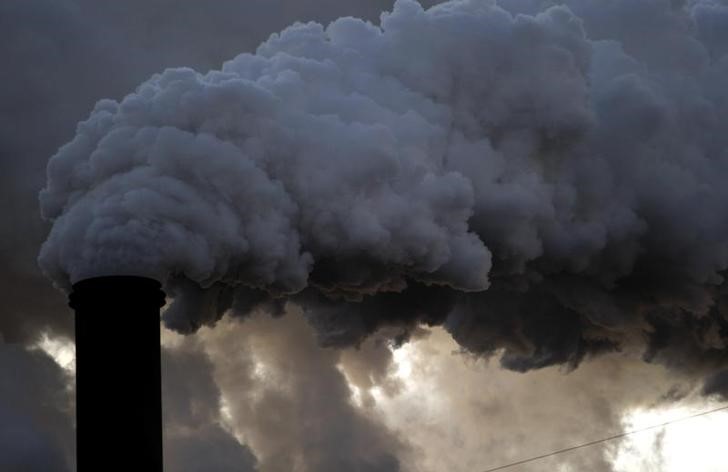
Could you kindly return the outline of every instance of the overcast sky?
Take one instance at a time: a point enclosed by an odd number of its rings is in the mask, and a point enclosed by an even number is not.
[[[217,77],[173,72],[153,79],[115,112],[117,123],[188,131],[180,116],[215,138],[259,154],[264,174],[249,201],[273,215],[293,252],[267,249],[272,238],[246,234],[256,254],[233,294],[227,262],[243,257],[215,239],[226,227],[200,233],[215,250],[207,273],[186,260],[169,262],[185,276],[168,281],[167,289],[177,300],[165,315],[163,366],[166,471],[477,471],[719,405],[728,395],[728,305],[722,276],[728,271],[728,194],[721,184],[728,176],[728,3],[723,0],[538,1],[502,0],[499,10],[486,1],[469,0],[426,14],[405,0],[385,22],[388,36],[353,21],[340,21],[330,29],[298,26],[226,64],[226,73],[257,82],[255,92],[233,85],[218,103],[212,91],[161,113],[166,84],[179,80],[183,91],[218,90]],[[74,467],[72,317],[63,294],[39,269],[38,254],[52,227],[38,208],[49,158],[72,163],[76,147],[58,148],[87,132],[77,127],[105,97],[120,101],[156,73],[183,66],[207,74],[297,21],[327,23],[347,15],[380,24],[380,12],[393,9],[390,0],[133,0],[4,0],[0,5],[0,84],[0,279],[4,298],[0,315],[0,469],[11,471],[71,471]],[[718,471],[722,460],[714,438],[728,426],[725,414],[693,429],[649,435],[642,442],[623,440],[512,470],[672,471],[688,460],[675,444],[697,437],[691,471]],[[186,164],[207,177],[193,150],[223,155],[227,147],[172,137],[165,146],[161,132],[149,149],[143,136],[127,146],[108,139],[97,145],[112,159],[116,150],[147,152],[181,181],[197,186],[172,164],[183,148],[193,149]],[[79,180],[54,180],[43,201],[45,216],[56,206],[74,229],[83,219],[69,202]],[[73,276],[56,255],[71,236],[57,222],[40,263],[59,286]],[[254,136],[230,112],[253,109]],[[102,124],[108,101],[88,121]],[[350,212],[367,191],[375,197]],[[373,228],[388,230],[385,245]],[[267,106],[270,95],[286,106]],[[273,195],[285,186],[286,201]]]

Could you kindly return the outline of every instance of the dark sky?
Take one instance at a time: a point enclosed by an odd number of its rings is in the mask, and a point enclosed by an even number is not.
[[[489,48],[460,50],[458,30],[440,38],[427,31],[401,41],[402,51],[392,51],[391,73],[434,102],[452,100],[453,128],[463,132],[463,144],[448,136],[450,166],[472,179],[491,171],[468,160],[485,138],[511,165],[502,177],[515,179],[507,194],[476,185],[471,226],[494,253],[490,289],[477,295],[429,286],[432,280],[420,279],[398,294],[395,264],[374,264],[358,256],[317,261],[311,287],[285,302],[252,290],[236,292],[231,314],[216,323],[224,285],[203,292],[186,280],[170,286],[186,304],[168,317],[170,327],[193,334],[164,333],[165,460],[169,471],[398,471],[471,470],[520,457],[519,440],[538,450],[558,449],[563,444],[621,429],[624,411],[678,401],[704,401],[700,393],[723,399],[727,393],[728,315],[723,276],[728,268],[726,193],[718,187],[728,172],[725,121],[728,117],[728,3],[718,0],[565,1],[511,0],[502,3],[511,13],[536,14],[554,3],[565,4],[574,17],[554,13],[547,29],[521,30],[523,44],[503,44],[511,54],[496,72],[478,69],[479,58],[499,56]],[[38,194],[46,182],[45,165],[102,98],[120,100],[156,72],[183,66],[206,72],[241,53],[252,52],[272,34],[297,21],[328,22],[346,15],[378,22],[380,12],[393,6],[388,0],[239,0],[183,1],[4,0],[0,5],[0,52],[5,59],[0,76],[0,278],[4,298],[0,318],[0,469],[11,471],[65,471],[73,469],[73,377],[37,346],[43,338],[70,342],[73,322],[63,294],[38,269],[37,255],[52,226],[40,217]],[[528,189],[533,154],[549,161],[539,173],[561,173],[560,162],[578,162],[559,178],[574,183],[575,194],[557,192],[556,203],[577,200],[566,228],[583,230],[583,239],[564,237],[543,221],[552,218]],[[574,54],[562,67],[581,71],[582,82],[566,83],[545,50],[529,54],[538,33]],[[563,460],[579,470],[614,471],[608,452],[600,450]],[[463,77],[443,99],[439,72],[428,70],[429,52]],[[605,222],[606,243],[595,242],[591,226],[568,226],[587,213]],[[574,89],[583,86],[590,105],[586,112],[570,102]],[[411,340],[413,358],[404,361],[393,347]],[[416,366],[411,378],[401,373],[403,362]],[[545,256],[536,255],[534,239],[540,239]],[[602,177],[613,164],[613,182]],[[637,216],[620,213],[622,204]]]

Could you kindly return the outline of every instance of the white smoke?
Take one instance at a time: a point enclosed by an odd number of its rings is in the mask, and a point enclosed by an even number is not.
[[[540,283],[566,307],[598,327],[613,327],[651,303],[704,315],[711,307],[728,265],[728,105],[728,4],[718,1],[571,2],[541,10],[539,1],[507,2],[504,7],[529,13],[515,15],[491,1],[455,0],[425,10],[414,0],[399,0],[378,26],[355,18],[342,18],[325,27],[315,23],[295,24],[262,44],[255,54],[243,54],[205,75],[190,69],[171,69],[155,76],[119,102],[104,99],[48,164],[48,183],[41,195],[42,212],[54,225],[38,259],[43,269],[62,288],[87,277],[120,273],[192,280],[202,287],[216,285],[262,289],[275,295],[297,293],[309,287],[326,294],[367,295],[405,290],[408,284],[441,285],[464,292],[485,291],[494,280],[520,286]],[[449,326],[456,326],[469,311],[461,307]],[[538,365],[568,358],[544,356]]]

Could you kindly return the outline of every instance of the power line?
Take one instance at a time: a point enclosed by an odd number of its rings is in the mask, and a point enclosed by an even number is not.
[[[583,448],[613,440],[659,428],[665,427],[674,423],[680,422],[711,414],[719,411],[728,409],[728,404],[721,407],[680,418],[669,421],[663,423],[625,432],[601,439],[569,447],[548,453],[489,469],[481,472],[491,472],[498,471],[532,462],[578,449]]]

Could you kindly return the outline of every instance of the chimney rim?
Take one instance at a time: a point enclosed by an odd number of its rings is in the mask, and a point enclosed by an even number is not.
[[[153,296],[157,298],[158,307],[164,306],[166,295],[162,288],[162,282],[149,277],[133,275],[110,275],[93,277],[80,280],[72,285],[72,291],[69,295],[69,306],[74,309],[78,309],[84,302],[94,299],[102,299],[111,300],[124,299],[134,295]]]

